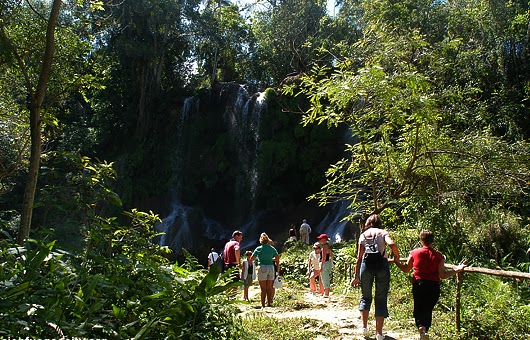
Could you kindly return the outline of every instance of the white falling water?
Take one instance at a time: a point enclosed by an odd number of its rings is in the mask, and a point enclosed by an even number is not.
[[[161,231],[166,232],[161,238],[160,245],[166,246],[166,245],[173,249],[180,249],[183,247],[190,249],[193,243],[191,229],[188,219],[188,212],[190,208],[179,204],[174,204],[170,215],[163,219]],[[179,227],[175,234],[169,240],[170,230],[168,229],[172,226],[179,226]]]
[[[185,100],[177,127],[174,166],[176,175],[175,186],[170,214],[162,219],[162,223],[156,228],[160,231],[165,233],[160,240],[160,245],[169,247],[178,252],[183,247],[190,249],[194,244],[193,235],[201,234],[206,238],[212,240],[221,240],[230,238],[232,231],[236,229],[242,230],[247,236],[254,238],[253,228],[256,224],[256,216],[250,216],[251,220],[238,228],[228,228],[206,216],[199,222],[194,219],[196,225],[191,225],[189,217],[192,208],[180,204],[182,178],[178,177],[185,161],[184,156],[185,145],[184,130],[190,114],[198,109],[198,97],[190,97]],[[240,85],[235,94],[228,85],[221,90],[220,96],[229,96],[224,114],[224,120],[238,150],[238,160],[245,174],[242,178],[242,186],[239,191],[250,193],[251,209],[253,211],[259,183],[258,164],[258,150],[260,139],[260,124],[262,111],[265,106],[265,92],[260,92],[251,96],[244,85]],[[255,241],[247,238],[248,242]]]
[[[182,172],[184,162],[185,164],[184,154],[185,146],[183,140],[185,129],[186,124],[188,121],[189,117],[192,113],[192,111],[197,110],[197,105],[198,99],[194,96],[185,99],[180,114],[180,119],[179,119],[176,131],[175,154],[173,161],[172,167],[177,175],[176,174],[175,187],[173,193],[173,199],[176,203],[180,202],[182,182],[184,180],[178,174]]]
[[[344,239],[344,232],[346,228],[350,222],[347,220],[343,220],[347,217],[351,215],[351,211],[350,207],[351,201],[341,201],[334,204],[331,209],[322,221],[318,225],[316,229],[319,233],[326,233],[330,237],[331,241],[335,243],[340,242]]]
[[[248,170],[250,185],[251,200],[254,202],[257,194],[257,190],[259,182],[258,163],[258,151],[260,139],[260,132],[261,114],[265,104],[265,92],[259,92],[252,97],[245,105],[243,114],[246,116],[249,121],[249,134],[253,139],[254,145],[254,149],[249,151],[254,156],[250,162]],[[254,107],[250,109],[252,103]]]
[[[248,188],[242,189],[250,192],[252,202],[254,203],[259,182],[258,166],[258,150],[260,139],[260,124],[262,111],[265,105],[265,92],[260,92],[251,96],[244,85],[239,85],[233,105],[228,105],[225,114],[225,118],[229,125],[229,129],[235,144],[239,147],[238,152],[239,162],[245,172]]]

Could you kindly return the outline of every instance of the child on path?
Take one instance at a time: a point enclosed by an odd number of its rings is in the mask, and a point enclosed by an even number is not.
[[[252,255],[252,251],[246,251],[245,254],[246,258],[242,261],[241,272],[241,279],[244,284],[244,292],[243,299],[248,302],[250,302],[248,293],[249,289],[256,277],[256,274],[254,262],[251,259]]]
[[[319,289],[318,294],[324,294],[324,289],[321,277],[320,276],[320,270],[321,250],[320,243],[316,242],[313,246],[313,251],[309,255],[308,268],[308,272],[310,283],[310,291],[314,294],[316,294],[316,279],[318,278],[319,285]]]

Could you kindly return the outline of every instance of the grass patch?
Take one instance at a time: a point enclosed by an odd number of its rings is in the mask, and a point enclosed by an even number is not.
[[[244,330],[247,331],[247,339],[252,340],[275,340],[279,339],[298,340],[304,340],[317,338],[319,336],[324,336],[327,338],[337,337],[339,335],[337,330],[333,329],[328,323],[322,323],[316,320],[305,318],[284,318],[280,319],[266,314],[261,311],[258,311],[239,318]]]

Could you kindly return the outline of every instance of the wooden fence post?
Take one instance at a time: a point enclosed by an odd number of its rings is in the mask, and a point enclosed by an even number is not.
[[[457,283],[456,290],[456,329],[459,333],[460,331],[460,324],[461,320],[460,309],[461,291],[462,279],[462,273],[457,273],[456,276],[456,285]]]

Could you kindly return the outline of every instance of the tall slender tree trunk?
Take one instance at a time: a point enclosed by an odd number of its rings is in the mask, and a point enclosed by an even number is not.
[[[30,163],[28,173],[21,212],[21,218],[17,238],[18,244],[23,244],[29,235],[30,231],[38,175],[40,166],[41,148],[41,119],[40,114],[46,91],[53,59],[55,47],[54,37],[56,24],[60,10],[61,0],[54,0],[47,27],[46,36],[46,44],[38,83],[34,93],[30,87],[29,90],[31,100],[29,105],[30,113],[30,123],[31,145]]]
[[[210,85],[213,87],[217,79],[217,71],[218,61],[220,50],[219,52],[220,48],[216,43],[214,54],[214,59],[213,63],[212,70]],[[219,25],[217,29],[219,34],[220,29],[222,14],[222,7],[221,9],[222,4],[221,0],[219,0],[218,3],[217,9],[218,17],[218,25]]]

